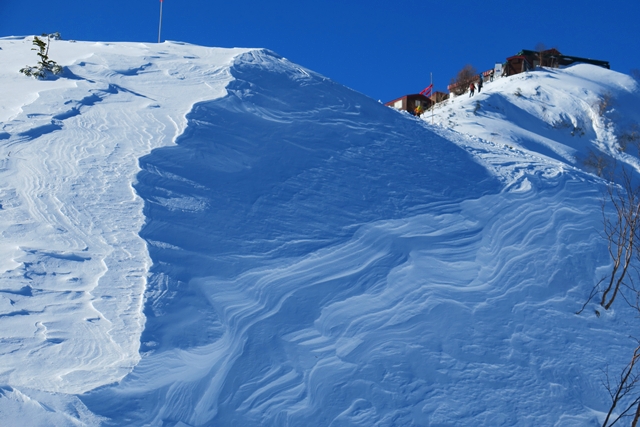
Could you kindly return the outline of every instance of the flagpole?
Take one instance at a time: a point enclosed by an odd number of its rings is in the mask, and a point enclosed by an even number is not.
[[[432,126],[434,122],[434,116],[435,100],[432,104],[431,111],[432,109]],[[433,89],[433,80],[432,71],[430,74],[430,83]],[[432,97],[433,99],[433,95],[432,93]],[[433,90],[432,91],[433,93]]]
[[[159,24],[158,39],[158,43],[161,43],[161,39],[162,21],[162,14],[163,0],[160,0],[160,17]]]

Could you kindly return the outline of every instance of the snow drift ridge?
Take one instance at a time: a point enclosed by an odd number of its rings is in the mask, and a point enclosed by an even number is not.
[[[3,101],[0,183],[0,230],[3,236],[0,330],[3,342],[0,411],[9,421],[23,425],[322,425],[340,426],[447,425],[596,425],[607,402],[597,374],[605,359],[615,367],[626,362],[627,336],[611,326],[629,321],[622,308],[603,317],[574,315],[608,260],[599,236],[601,180],[578,169],[577,155],[594,146],[614,156],[615,141],[594,130],[578,136],[547,126],[560,116],[583,128],[589,109],[565,101],[562,94],[612,90],[620,103],[602,126],[622,126],[636,118],[637,87],[613,72],[602,72],[592,87],[583,83],[594,70],[580,66],[497,81],[474,99],[455,99],[438,110],[439,127],[397,112],[266,50],[221,50],[176,43],[157,45],[59,42],[57,59],[75,79],[28,83],[0,69],[0,81],[13,83],[23,92],[20,103]],[[29,40],[1,39],[0,47],[22,66],[21,52]]]

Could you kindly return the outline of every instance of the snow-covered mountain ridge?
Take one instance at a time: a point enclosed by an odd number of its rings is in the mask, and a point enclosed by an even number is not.
[[[636,166],[637,156],[619,150],[620,137],[640,120],[638,85],[630,77],[582,64],[563,70],[543,70],[490,82],[475,98],[455,98],[419,119],[395,111],[264,49],[211,49],[177,42],[158,44],[53,41],[50,56],[66,68],[62,78],[38,82],[16,72],[34,61],[30,38],[0,38],[2,100],[0,104],[0,228],[3,238],[0,248],[0,414],[11,425],[205,426],[210,425],[426,426],[469,425],[598,425],[608,404],[600,370],[606,362],[614,368],[624,366],[632,348],[625,325],[634,321],[622,305],[598,318],[591,310],[575,315],[609,261],[600,233],[601,179],[584,171],[580,158],[595,150]],[[612,100],[603,112],[597,107],[605,95]]]
[[[483,91],[470,98],[467,93],[438,105],[434,110],[433,118],[427,114],[424,119],[460,133],[470,136],[470,140],[481,141],[479,147],[493,145],[527,153],[530,162],[536,162],[529,156],[542,155],[545,163],[552,159],[564,164],[582,168],[590,152],[601,154],[631,164],[635,169],[639,168],[637,147],[625,147],[628,154],[622,152],[625,136],[637,137],[640,132],[639,83],[629,76],[589,64],[577,64],[565,69],[546,68],[485,83]]]

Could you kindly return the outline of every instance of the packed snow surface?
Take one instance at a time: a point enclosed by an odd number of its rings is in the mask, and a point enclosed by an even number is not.
[[[614,372],[626,365],[634,349],[632,312],[621,303],[597,316],[595,303],[576,315],[610,264],[602,234],[601,199],[606,184],[583,163],[591,152],[638,169],[637,153],[620,145],[640,121],[640,88],[631,77],[589,65],[527,73],[486,83],[482,93],[450,99],[420,118],[400,113],[264,49],[215,49],[174,42],[155,44],[52,41],[50,57],[66,68],[63,75],[38,82],[17,72],[36,61],[29,37],[1,38],[0,112],[0,414],[10,425],[31,426],[514,426],[599,426],[609,406],[602,371],[608,364]]]

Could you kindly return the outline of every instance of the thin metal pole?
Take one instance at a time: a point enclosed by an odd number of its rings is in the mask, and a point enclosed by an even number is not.
[[[432,89],[432,98],[434,98],[433,81],[432,71],[430,74],[430,82]],[[435,101],[433,101],[431,109],[432,111],[432,126],[434,123],[434,117]],[[437,97],[435,97],[436,99],[437,101]]]
[[[158,39],[158,43],[161,43],[161,39],[162,21],[162,14],[163,0],[160,0],[160,17],[159,24]]]

